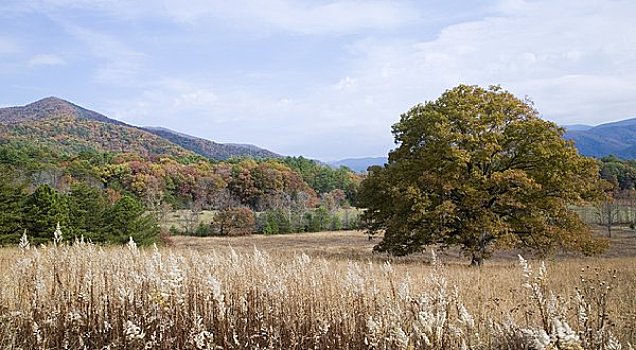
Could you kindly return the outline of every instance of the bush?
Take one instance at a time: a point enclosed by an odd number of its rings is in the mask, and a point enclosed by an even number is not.
[[[275,210],[269,210],[265,212],[262,216],[264,217],[264,221],[262,224],[262,233],[267,234],[284,234],[292,232],[292,224],[289,217],[287,212],[281,209]]]
[[[181,234],[181,232],[175,225],[171,225],[171,227],[169,229],[169,233],[172,235],[177,235]]]
[[[214,217],[211,224],[212,233],[217,235],[228,236],[248,235],[255,231],[256,220],[254,212],[248,208],[227,208],[229,209],[224,209],[218,212]]]
[[[201,223],[200,222],[194,231],[194,235],[197,236],[208,236],[213,235],[214,231],[211,224],[207,224]]]
[[[310,213],[305,214],[306,226],[306,232],[317,232],[329,229],[331,228],[332,219],[331,219],[328,211],[323,206]]]

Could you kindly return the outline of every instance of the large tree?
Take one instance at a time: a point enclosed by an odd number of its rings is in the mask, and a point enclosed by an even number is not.
[[[383,167],[372,167],[362,185],[358,196],[359,206],[367,209],[362,217],[371,235],[384,230],[384,238],[374,249],[398,255],[403,255],[419,251],[426,245],[459,246],[471,257],[473,264],[481,264],[496,247],[505,246],[528,248],[544,253],[560,248],[591,253],[601,248],[604,243],[594,240],[587,228],[569,206],[598,195],[599,168],[595,161],[579,155],[571,142],[562,139],[564,130],[553,123],[541,119],[530,102],[519,99],[498,87],[483,88],[461,85],[445,92],[438,100],[414,106],[392,127],[397,148],[389,153],[389,163]]]

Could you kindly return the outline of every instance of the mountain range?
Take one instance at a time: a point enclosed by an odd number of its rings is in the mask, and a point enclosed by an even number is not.
[[[579,125],[571,126],[565,125],[566,132],[564,137],[573,141],[580,153],[586,156],[597,157],[602,157],[612,155],[625,159],[632,159],[636,158],[636,118],[633,118],[620,121],[602,124],[595,126]]]
[[[129,152],[152,157],[164,156],[183,157],[192,157],[201,156],[216,160],[223,160],[233,157],[242,157],[277,158],[281,156],[273,152],[251,145],[218,143],[184,134],[164,128],[152,127],[141,127],[130,125],[76,105],[70,102],[54,97],[49,97],[24,106],[0,108],[0,140],[24,141],[29,142],[35,141],[58,151],[73,153],[87,151]]]
[[[156,157],[164,156],[181,157],[195,157],[199,156],[215,160],[225,160],[232,157],[278,158],[283,156],[251,144],[220,143],[192,136],[161,127],[142,127],[130,125],[55,97],[49,97],[24,106],[0,108],[0,140],[7,140],[31,142],[35,141],[56,150],[66,152],[101,151],[137,153],[143,156]],[[573,141],[581,154],[594,157],[600,157],[611,155],[626,159],[636,159],[636,118],[594,126],[579,124],[562,126],[566,129],[564,137]],[[384,165],[387,161],[387,157],[369,157],[367,158],[350,158],[328,163],[333,167],[345,166],[357,172],[364,172],[370,165]]]
[[[328,165],[337,168],[344,166],[356,172],[362,173],[367,171],[367,168],[373,165],[382,165],[388,163],[388,157],[366,157],[362,158],[352,158],[344,159],[336,161],[329,162]]]
[[[607,123],[595,126],[581,124],[565,125],[562,127],[566,130],[564,138],[574,141],[575,145],[580,153],[586,156],[601,158],[605,156],[612,155],[625,159],[636,159],[636,118],[632,118],[617,122]],[[369,166],[386,164],[388,161],[388,157],[369,157],[367,158],[357,158],[347,159],[331,162],[328,164],[335,167],[344,166],[358,172],[364,172]]]

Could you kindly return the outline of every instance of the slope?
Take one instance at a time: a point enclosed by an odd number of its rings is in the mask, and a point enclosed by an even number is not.
[[[162,138],[119,121],[111,119],[101,114],[83,108],[58,98],[49,97],[22,107],[0,108],[0,140],[33,142],[44,145],[59,152],[72,153],[87,151],[135,153],[145,157],[171,156],[176,158],[197,156],[193,153]]]
[[[58,151],[74,153],[92,150],[99,151],[135,153],[145,157],[171,156],[176,158],[201,156],[217,160],[222,160],[232,157],[248,156],[262,158],[281,157],[275,153],[250,145],[221,144],[160,128],[141,128],[121,122],[55,97],[48,97],[25,106],[0,108],[0,140],[14,140],[40,143]]]
[[[630,159],[636,158],[636,118],[632,118],[617,122],[602,124],[586,130],[568,130],[563,137],[574,141],[575,145],[581,154],[588,156],[601,157],[609,155],[614,155],[621,158]]]
[[[247,156],[257,158],[280,158],[280,155],[265,149],[260,148],[256,146],[247,144],[226,144],[218,143],[205,139],[195,137],[168,129],[159,127],[144,127],[143,129],[147,131],[170,141],[184,148],[192,151],[207,158],[218,160],[225,160],[234,157],[242,157]]]

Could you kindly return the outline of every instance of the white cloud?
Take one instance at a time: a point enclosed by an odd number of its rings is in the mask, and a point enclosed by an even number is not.
[[[82,72],[90,71],[101,95],[94,97],[110,101],[102,111],[137,125],[160,125],[218,141],[255,143],[283,153],[329,158],[352,156],[380,155],[393,146],[389,127],[414,104],[437,98],[443,91],[460,83],[485,85],[499,84],[521,97],[530,96],[545,116],[560,123],[594,123],[636,116],[636,23],[632,18],[636,8],[634,0],[488,0],[476,4],[458,0],[405,1],[267,0],[193,0],[185,2],[174,0],[36,0],[29,2],[14,1],[19,11],[43,12],[65,27],[75,41],[60,40],[66,49],[81,42],[79,52],[89,52]],[[17,50],[13,41],[0,39],[0,53]],[[62,52],[55,48],[39,49],[35,52]],[[258,50],[269,50],[261,57]],[[64,51],[66,57],[78,57]],[[85,22],[96,18],[96,24]]]
[[[66,30],[69,33],[85,45],[88,49],[92,56],[96,58],[97,66],[93,79],[100,83],[109,83],[118,85],[133,86],[143,86],[142,72],[144,71],[144,61],[146,56],[143,52],[129,48],[121,39],[114,36],[106,34],[76,25],[69,22],[57,19],[58,21]]]
[[[304,34],[330,34],[355,33],[365,29],[387,29],[399,27],[415,19],[415,11],[407,6],[395,1],[334,1],[310,2],[294,0],[239,0],[230,2],[219,0],[193,0],[185,3],[181,1],[170,0],[165,2],[167,14],[180,21],[192,23],[202,22],[210,18],[225,20],[244,27],[267,27],[278,30]]]
[[[0,37],[0,54],[4,55],[17,53],[21,50],[20,49],[17,43],[16,44],[13,40],[6,38]]]
[[[385,107],[401,107],[403,112],[414,103],[436,98],[444,90],[460,83],[487,85],[498,84],[521,96],[527,95],[537,102],[538,109],[548,117],[557,121],[599,122],[609,119],[625,118],[636,114],[636,86],[631,82],[636,81],[636,24],[630,14],[636,13],[636,3],[628,1],[590,1],[579,2],[547,1],[502,1],[502,11],[498,16],[450,26],[441,31],[438,37],[431,41],[403,40],[363,40],[351,48],[358,57],[354,71],[350,75],[362,88],[350,99],[361,102],[367,95],[387,96]],[[398,119],[395,114],[387,117],[387,122]]]
[[[27,5],[14,4],[14,11],[16,7],[33,11],[48,11],[82,9],[104,13],[117,18],[167,17],[179,22],[191,24],[206,24],[211,18],[224,21],[229,24],[247,29],[271,29],[303,34],[332,34],[355,33],[367,29],[389,29],[399,27],[416,19],[417,11],[402,2],[383,0],[361,1],[349,0],[341,1],[263,0],[238,0],[234,1],[216,0],[167,0],[163,1],[147,0],[130,1],[124,0],[39,0]]]
[[[57,66],[66,65],[67,63],[63,58],[57,55],[53,54],[39,54],[32,57],[29,61],[29,65],[34,66]]]

